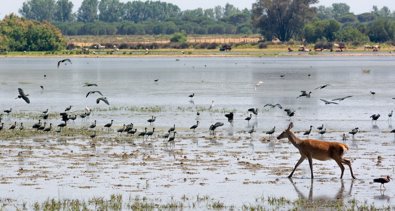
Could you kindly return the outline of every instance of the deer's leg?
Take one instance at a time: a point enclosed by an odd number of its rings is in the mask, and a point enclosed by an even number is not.
[[[349,166],[352,178],[355,179],[356,179],[356,178],[353,173],[353,171],[351,165],[351,161],[347,159],[344,159],[344,158],[340,161],[343,163]]]
[[[342,165],[343,160],[337,159],[335,159],[336,163],[337,163],[341,170],[341,177],[340,178],[342,179],[344,172],[344,168],[343,163]]]
[[[306,157],[302,156],[301,156],[299,160],[296,164],[293,170],[289,176],[287,177],[290,178],[291,178],[294,172],[299,165],[304,161]]]
[[[309,155],[308,159],[311,172],[311,179],[313,179],[314,178],[313,173],[312,157],[310,156]]]

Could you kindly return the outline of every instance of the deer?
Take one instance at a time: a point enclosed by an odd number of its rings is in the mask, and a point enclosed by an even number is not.
[[[298,166],[307,158],[309,162],[309,165],[311,173],[311,179],[314,179],[313,172],[313,165],[312,158],[323,161],[334,159],[342,171],[340,177],[342,180],[345,167],[343,164],[349,166],[352,178],[355,179],[351,165],[351,161],[343,158],[344,152],[349,149],[347,145],[342,143],[336,142],[328,142],[319,140],[309,139],[301,139],[296,136],[291,130],[293,127],[293,123],[291,122],[286,130],[285,130],[276,138],[279,139],[287,138],[299,151],[301,156],[290,174],[287,178],[292,178],[293,175]]]

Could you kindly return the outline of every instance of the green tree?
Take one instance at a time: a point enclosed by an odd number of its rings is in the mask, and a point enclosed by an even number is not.
[[[312,43],[314,43],[321,39],[323,39],[327,40],[331,42],[335,40],[336,39],[335,35],[340,29],[341,24],[335,20],[317,20],[312,22],[305,25],[304,32],[304,36],[307,42]]]
[[[47,21],[51,21],[54,19],[55,9],[56,7],[55,0],[29,0],[25,2],[24,2],[21,9],[19,11],[20,14],[24,17],[28,19],[39,20],[37,21],[42,21],[46,20]]]
[[[60,30],[51,24],[47,22],[39,22],[26,19],[18,17],[14,15],[9,15],[4,18],[0,23],[0,37],[7,41],[7,45],[6,49],[13,51],[51,51],[60,50],[64,48],[65,42]]]
[[[345,42],[364,43],[369,42],[369,37],[361,32],[357,29],[354,27],[349,26],[342,29],[335,33],[336,40],[344,42]]]
[[[77,15],[78,21],[87,22],[93,22],[97,20],[98,18],[98,0],[83,0],[81,5],[79,9],[78,10],[78,17]]]
[[[336,19],[345,15],[349,13],[350,13],[350,6],[345,3],[336,3],[332,4],[332,5],[334,18]]]
[[[334,18],[333,9],[333,7],[327,7],[320,5],[322,6],[320,6],[316,9],[317,15],[318,18],[321,19],[330,19]]]
[[[185,33],[181,33],[179,32],[174,34],[173,34],[171,38],[170,37],[170,42],[175,43],[186,43],[187,41],[187,35]]]
[[[368,35],[371,41],[376,42],[383,42],[395,40],[395,21],[393,21],[389,19],[380,18],[380,19],[374,21],[369,24],[368,25]]]
[[[295,36],[299,35],[303,31],[304,25],[306,22],[314,17],[315,12],[314,8],[311,8],[310,5],[319,2],[316,0],[257,0],[257,2],[253,4],[252,14],[253,22],[254,26],[260,30],[262,34],[267,38],[271,39],[272,37],[276,37],[283,41],[287,41]]]
[[[54,16],[54,20],[60,22],[68,22],[73,20],[73,16],[72,11],[73,7],[73,3],[68,0],[58,0],[56,3],[56,8]]]
[[[124,6],[123,3],[120,3],[119,0],[101,0],[98,6],[99,12],[99,19],[100,21],[109,22],[116,22],[121,20],[124,12],[123,7]]]

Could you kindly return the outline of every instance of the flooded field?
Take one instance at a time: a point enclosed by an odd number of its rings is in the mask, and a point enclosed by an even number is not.
[[[74,199],[70,206],[85,205],[92,210],[105,205],[112,209],[294,209],[349,209],[376,208],[395,209],[395,186],[392,180],[383,189],[372,179],[395,174],[395,135],[391,133],[393,120],[388,115],[395,107],[395,57],[363,57],[199,58],[72,58],[72,63],[63,63],[57,68],[58,58],[0,58],[0,106],[4,127],[0,132],[0,209],[37,209]],[[341,181],[340,170],[335,161],[314,161],[314,180],[310,180],[310,169],[307,161],[303,162],[296,171],[291,181],[287,177],[300,157],[298,150],[285,139],[275,139],[290,123],[294,122],[296,135],[300,137],[343,142],[351,149],[344,155],[351,160],[356,180],[352,180],[347,165]],[[47,125],[54,124],[50,132],[31,130],[46,108],[49,114]],[[71,105],[68,115],[78,117],[61,130],[56,126],[62,122],[59,114]],[[86,96],[89,91],[100,91],[108,100],[110,105],[96,103],[97,93]],[[115,132],[130,122],[137,131],[135,135]],[[19,87],[29,94],[30,105],[17,98]],[[176,132],[174,144],[163,137],[174,124]],[[225,123],[213,135],[209,133],[209,127],[217,122]],[[229,123],[224,115],[234,111],[233,125]],[[150,136],[137,136],[145,129],[155,132]],[[298,97],[302,90],[311,91],[310,97]],[[323,124],[326,134],[320,135],[317,128]],[[248,108],[258,108],[257,116],[248,112]],[[369,117],[374,114],[381,114],[380,118],[374,122]],[[290,118],[285,111],[286,107],[296,113]],[[357,127],[359,131],[354,137],[348,132]],[[282,109],[264,105],[281,103]],[[311,125],[313,129],[309,136],[303,134]],[[198,121],[199,125],[195,131],[188,129]],[[113,124],[109,130],[103,126],[112,120]],[[339,103],[326,105],[321,99]],[[273,137],[265,133],[275,127]],[[157,117],[151,125],[147,122],[152,116]],[[81,118],[89,109],[92,113],[87,117]],[[8,130],[16,121],[16,130]],[[97,126],[93,129],[88,127],[95,121]],[[332,99],[353,96],[341,101]],[[11,113],[7,114],[1,111],[11,108]],[[83,86],[95,82],[98,86]],[[18,130],[21,122],[24,126],[24,130]],[[252,126],[256,132],[250,134]]]

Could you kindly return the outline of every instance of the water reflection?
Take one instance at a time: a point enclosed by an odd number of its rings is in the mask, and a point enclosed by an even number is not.
[[[391,197],[387,195],[385,195],[385,191],[387,190],[384,189],[380,189],[380,195],[375,195],[374,198],[376,200],[378,200],[387,201],[389,204]]]
[[[306,196],[296,185],[292,178],[289,178],[289,180],[293,186],[297,194],[301,199],[308,200],[309,202],[318,201],[322,204],[323,203],[328,204],[328,205],[332,204],[336,205],[343,204],[343,201],[346,197],[351,196],[354,180],[351,180],[351,183],[347,193],[345,195],[345,189],[344,182],[341,178],[340,183],[340,187],[336,193],[332,196],[324,196],[318,195],[320,196],[314,196],[314,181],[313,179],[309,180],[311,181],[308,195],[306,198]]]

